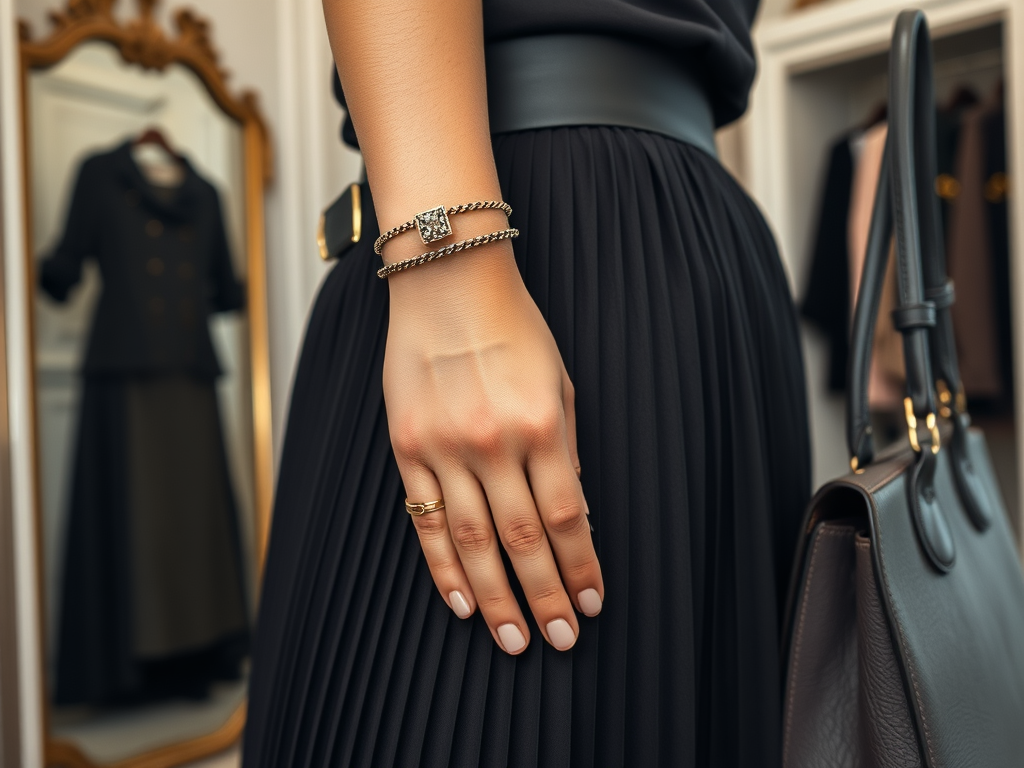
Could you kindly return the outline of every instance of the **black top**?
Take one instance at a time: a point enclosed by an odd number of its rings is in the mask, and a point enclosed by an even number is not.
[[[846,390],[849,352],[850,318],[850,260],[848,248],[848,224],[854,172],[854,160],[850,134],[846,133],[836,141],[831,149],[823,196],[821,200],[811,262],[810,276],[801,310],[803,316],[817,325],[830,341],[830,359],[828,371],[828,386],[831,391],[841,392]]]
[[[218,192],[183,159],[184,181],[174,190],[155,186],[146,180],[132,157],[130,141],[109,152],[98,154],[83,161],[75,185],[64,232],[54,253],[40,264],[39,284],[55,299],[64,302],[71,287],[79,282],[84,259],[97,258],[104,284],[95,312],[83,369],[85,374],[177,372],[212,378],[221,372],[209,332],[208,320],[210,313],[238,309],[244,305],[244,290],[233,273]]]
[[[686,68],[702,82],[711,101],[717,127],[733,121],[745,111],[749,92],[756,70],[750,31],[760,0],[483,0],[485,35],[487,42],[538,34],[579,32],[602,33],[649,43],[672,52]]]
[[[649,43],[671,52],[703,85],[712,106],[716,127],[732,122],[745,111],[756,68],[750,31],[760,0],[483,0],[485,39],[490,42],[531,35],[579,32],[605,34]],[[345,142],[357,148],[358,143],[350,120],[346,117],[342,133]],[[335,71],[334,90],[336,98],[344,107],[344,96]]]

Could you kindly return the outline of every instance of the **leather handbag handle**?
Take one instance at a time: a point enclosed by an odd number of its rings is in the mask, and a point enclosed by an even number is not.
[[[873,342],[881,297],[889,256],[889,246],[893,229],[889,165],[889,149],[887,140],[877,184],[859,290],[853,318],[848,373],[847,438],[852,470],[860,471],[874,460],[875,449],[869,410],[869,379]]]
[[[935,567],[944,572],[953,567],[955,547],[948,523],[934,496],[933,480],[941,441],[936,420],[932,355],[936,359],[949,400],[957,393],[958,406],[963,406],[949,311],[953,293],[947,282],[937,199],[932,186],[936,171],[935,107],[930,38],[923,12],[905,10],[896,18],[890,62],[889,131],[876,196],[852,334],[847,434],[853,470],[858,471],[875,458],[868,411],[868,378],[875,325],[893,228],[896,234],[898,303],[892,319],[903,337],[907,382],[906,415],[910,440],[917,458],[908,476],[907,490],[916,528],[924,550]],[[946,404],[960,442],[961,470],[970,469],[965,450],[967,417],[962,408]],[[975,497],[979,483],[966,482],[967,496]],[[964,496],[965,488],[957,477],[958,488]],[[970,514],[972,505],[964,500]]]
[[[889,253],[889,244],[896,216],[899,302],[893,318],[903,336],[908,392],[912,407],[907,413],[924,422],[934,410],[931,368],[928,345],[928,329],[936,325],[935,305],[925,300],[922,251],[928,263],[924,271],[944,283],[945,266],[939,227],[937,202],[928,180],[935,177],[935,127],[929,42],[923,14],[911,11],[900,14],[895,24],[890,67],[890,125],[875,198],[860,289],[853,322],[849,376],[848,443],[856,468],[865,466],[875,458],[869,416],[868,383],[875,326]]]
[[[934,111],[933,107],[920,116],[914,143],[915,163],[919,172],[916,179],[925,290],[925,298],[935,306],[935,324],[930,334],[930,350],[936,376],[935,387],[938,395],[940,415],[950,420],[953,428],[948,450],[959,496],[975,528],[982,532],[991,525],[994,506],[977,476],[968,455],[967,429],[970,423],[959,371],[950,309],[955,299],[952,282],[948,281],[938,202],[930,186],[936,171],[934,136]],[[877,190],[860,292],[865,304],[858,303],[853,326],[852,358],[849,374],[848,442],[853,469],[865,466],[875,458],[868,411],[868,388],[871,348],[888,259],[893,223],[889,150],[887,145]],[[895,38],[899,36],[899,24],[914,25],[911,11],[906,21],[898,22]],[[925,79],[930,91],[931,78],[918,68],[918,77]],[[928,47],[926,37],[916,44],[922,48]],[[922,18],[922,32],[927,37],[927,28]]]

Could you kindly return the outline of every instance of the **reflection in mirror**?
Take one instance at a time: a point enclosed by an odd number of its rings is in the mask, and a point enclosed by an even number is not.
[[[77,45],[53,67],[26,72],[28,175],[36,286],[33,298],[40,498],[50,739],[82,765],[120,762],[209,735],[240,716],[245,697],[249,639],[258,579],[258,504],[249,305],[245,142],[242,125],[223,111],[195,72],[178,63],[156,72],[126,63],[115,46],[95,39]]]

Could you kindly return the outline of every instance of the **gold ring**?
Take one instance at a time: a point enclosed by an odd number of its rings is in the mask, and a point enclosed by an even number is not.
[[[413,503],[406,499],[405,506],[408,513],[413,516],[420,516],[427,513],[444,510],[445,506],[443,499],[421,503]]]

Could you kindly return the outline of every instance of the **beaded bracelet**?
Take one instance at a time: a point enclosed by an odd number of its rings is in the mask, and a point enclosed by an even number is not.
[[[424,264],[430,261],[458,252],[497,241],[516,238],[520,234],[518,229],[510,228],[453,243],[437,250],[429,252],[407,259],[384,266],[377,271],[377,277],[384,279],[396,272]]]
[[[382,234],[375,240],[373,248],[376,255],[381,255],[383,245],[392,238],[415,227],[418,228],[421,239],[424,244],[435,242],[451,235],[452,229],[448,217],[457,214],[476,210],[495,209],[501,210],[507,217],[511,215],[512,209],[508,204],[502,201],[478,201],[447,208],[440,206],[418,214],[411,220],[389,230]]]

